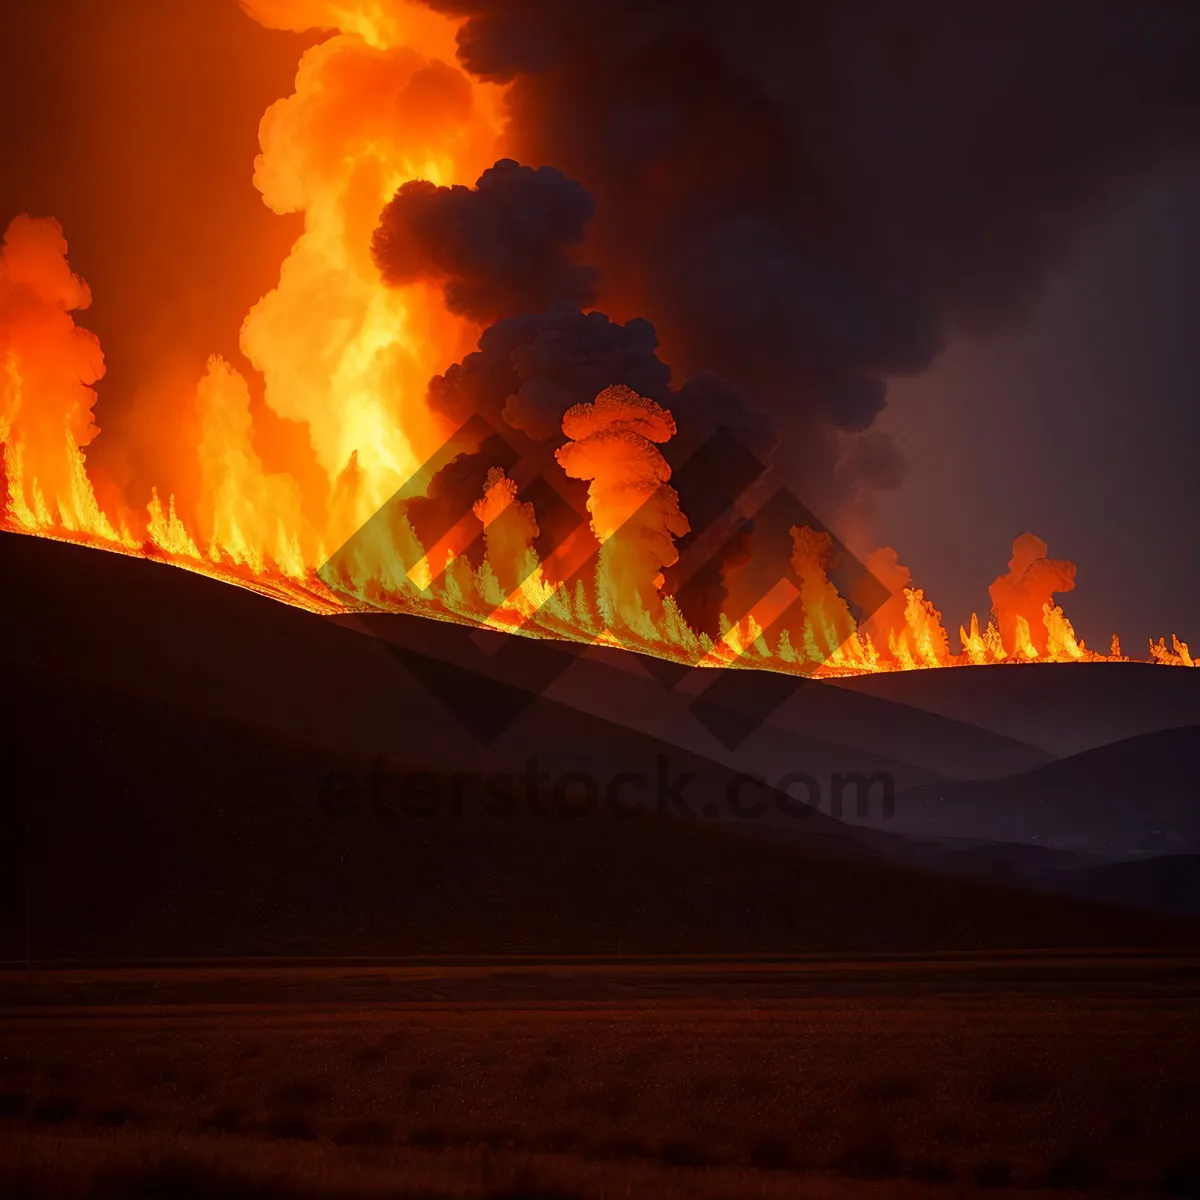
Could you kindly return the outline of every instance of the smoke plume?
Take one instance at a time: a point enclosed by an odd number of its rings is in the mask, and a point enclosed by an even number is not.
[[[1075,565],[1069,561],[1048,559],[1048,544],[1032,533],[1025,533],[1015,540],[1007,574],[996,579],[989,590],[1005,649],[1011,654],[1019,653],[1021,645],[1028,642],[1043,656],[1047,652],[1048,638],[1044,617],[1044,606],[1054,606],[1053,594],[1071,591],[1075,585]]]
[[[588,509],[592,517],[592,529],[601,545],[597,575],[597,601],[609,625],[616,619],[635,630],[660,613],[661,568],[673,564],[679,556],[673,539],[689,532],[688,518],[681,512],[677,493],[668,484],[672,472],[656,444],[668,441],[676,433],[672,416],[653,401],[620,384],[603,390],[593,401],[572,407],[564,416],[563,430],[569,440],[555,455],[569,477],[589,481]]]
[[[900,13],[880,0],[745,0],[425,0],[432,10],[462,19],[457,60],[477,80],[508,85],[506,147],[528,167],[503,159],[471,189],[411,184],[390,205],[374,245],[385,279],[437,281],[454,311],[494,323],[472,354],[432,382],[433,407],[461,419],[482,411],[548,448],[559,441],[562,414],[610,384],[623,384],[672,412],[679,432],[664,449],[695,530],[730,513],[735,497],[714,472],[677,475],[688,454],[719,428],[768,459],[781,431],[788,447],[787,482],[818,512],[857,523],[877,493],[903,484],[905,457],[875,422],[885,406],[889,378],[926,369],[951,331],[985,330],[1018,316],[1119,190],[1196,135],[1199,88],[1186,47],[1196,44],[1197,17],[1175,0],[1082,7],[1068,0],[1022,0],[995,10],[924,0]],[[725,576],[745,553],[745,532],[704,568],[690,597],[678,567],[666,577],[696,625],[710,631],[726,592]]]
[[[425,278],[441,281],[449,311],[486,323],[513,313],[540,310],[557,301],[585,307],[594,299],[596,272],[570,260],[571,248],[581,243],[594,208],[591,196],[577,183],[548,166],[535,170],[503,159],[482,174],[475,187],[438,187],[428,181],[413,181],[402,186],[385,210],[372,241],[372,253],[386,283],[395,286]]]
[[[704,372],[673,389],[670,369],[659,356],[657,334],[647,320],[635,318],[622,325],[599,312],[583,313],[566,305],[557,305],[546,311],[502,318],[483,333],[477,350],[430,382],[431,406],[458,427],[477,414],[506,435],[543,469],[556,469],[550,453],[563,442],[563,417],[611,385],[621,385],[661,406],[673,419],[676,431],[661,451],[674,474],[680,502],[696,530],[731,528],[737,519],[744,489],[719,456],[702,453],[710,438],[732,439],[750,461],[768,465],[779,438],[774,418],[752,410],[731,384]],[[698,629],[715,635],[726,591],[724,575],[749,553],[750,528],[744,528],[740,537],[727,541],[714,535],[715,547],[700,566],[682,575],[667,563],[667,592],[676,595],[686,618]],[[482,459],[472,465],[453,463],[435,483],[450,510],[462,511],[474,495],[489,464]],[[554,545],[559,532],[545,520],[545,545]],[[560,490],[570,495],[569,480]]]
[[[954,329],[985,330],[1021,314],[1093,220],[1130,181],[1196,135],[1200,75],[1193,69],[1200,10],[1180,0],[1120,0],[1096,5],[1067,0],[1021,0],[998,6],[927,0],[900,6],[879,0],[426,0],[434,9],[466,19],[458,40],[460,62],[478,78],[511,84],[509,150],[524,162],[551,164],[586,187],[597,203],[587,255],[599,271],[599,306],[620,320],[642,314],[655,323],[667,360],[680,376],[712,369],[779,421],[795,454],[793,482],[810,504],[839,504],[859,490],[896,486],[904,462],[881,434],[862,449],[856,443],[885,406],[888,377],[923,370]]]

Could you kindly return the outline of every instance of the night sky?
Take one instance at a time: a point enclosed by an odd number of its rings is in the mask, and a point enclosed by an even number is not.
[[[1200,168],[1183,155],[1115,198],[1080,234],[1065,265],[1056,267],[1027,309],[977,338],[953,329],[932,368],[894,383],[878,427],[891,433],[910,464],[903,487],[879,494],[876,540],[894,545],[953,629],[974,609],[987,610],[987,584],[1005,569],[1012,537],[1030,528],[1079,567],[1077,591],[1063,602],[1079,633],[1103,650],[1115,628],[1129,651],[1143,653],[1145,636],[1172,632],[1200,643],[1200,559],[1195,550],[1200,494],[1195,474],[1200,427],[1195,395],[1195,325],[1200,306]],[[100,336],[110,368],[96,410],[100,427],[121,434],[125,451],[103,434],[89,451],[89,462],[123,484],[140,483],[154,441],[175,435],[170,407],[131,436],[127,419],[137,396],[198,379],[211,352],[235,357],[239,324],[252,302],[270,286],[299,225],[268,213],[250,182],[258,121],[267,103],[288,92],[305,37],[266,31],[218,0],[52,0],[36,5],[6,0],[0,59],[0,222],[21,211],[62,220],[75,267],[93,287],[94,306],[80,321]],[[790,454],[785,441],[776,464],[786,479]]]
[[[895,545],[948,617],[987,606],[986,589],[1014,534],[1030,528],[1048,542],[1051,554],[1078,562],[1076,590],[1063,601],[1079,632],[1101,650],[1114,629],[1128,651],[1142,652],[1141,637],[1171,631],[1200,640],[1200,563],[1196,530],[1200,515],[1200,408],[1197,404],[1196,326],[1200,307],[1200,167],[1186,164],[1146,181],[1091,233],[1071,264],[1052,278],[1032,313],[1006,333],[983,339],[957,338],[929,372],[894,384],[882,424],[893,432],[911,463],[905,485],[882,501],[878,535]]]

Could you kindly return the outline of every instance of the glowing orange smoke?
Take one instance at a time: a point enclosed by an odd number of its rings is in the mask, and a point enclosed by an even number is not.
[[[622,628],[651,641],[661,612],[662,569],[679,561],[673,538],[685,535],[691,526],[680,510],[678,494],[667,484],[672,472],[655,444],[668,441],[676,432],[674,418],[656,403],[618,384],[601,392],[594,401],[571,408],[563,417],[563,431],[571,440],[555,455],[568,476],[590,481],[588,507],[592,517],[591,526],[600,545],[595,594],[607,628]]]
[[[49,533],[55,530],[133,546],[132,538],[100,510],[84,467],[83,450],[99,432],[93,421],[94,385],[104,374],[104,358],[97,338],[75,325],[71,312],[89,307],[92,295],[86,284],[69,270],[61,227],[53,220],[36,221],[20,216],[9,226],[0,255],[0,439],[4,445],[4,464],[8,493],[8,521],[17,527]]]
[[[254,183],[273,212],[304,214],[304,230],[281,269],[278,286],[255,305],[241,331],[241,350],[261,375],[267,407],[306,428],[321,477],[315,486],[303,471],[268,471],[257,451],[249,383],[226,361],[215,357],[190,397],[198,425],[195,495],[182,507],[170,488],[175,464],[167,461],[148,501],[110,495],[100,504],[85,464],[103,358],[97,339],[73,321],[92,299],[86,284],[69,270],[62,231],[54,220],[16,219],[0,250],[0,432],[6,493],[2,522],[7,529],[166,560],[324,613],[360,603],[553,636],[600,640],[704,665],[739,663],[807,673],[841,673],[1004,662],[1087,661],[1122,655],[1115,637],[1110,655],[1097,655],[1079,640],[1054,597],[1074,587],[1074,565],[1047,557],[1047,546],[1029,533],[1016,540],[1008,572],[991,585],[994,614],[983,629],[974,615],[953,652],[940,614],[889,548],[873,553],[865,565],[891,596],[861,627],[829,577],[830,535],[803,527],[792,530],[794,574],[736,622],[725,616],[717,642],[690,629],[664,585],[663,571],[679,560],[675,542],[690,530],[660,447],[676,434],[671,413],[624,387],[611,387],[565,414],[557,461],[567,476],[587,481],[590,521],[542,564],[534,548],[540,516],[502,469],[492,469],[475,506],[433,546],[422,546],[402,505],[387,504],[454,432],[426,401],[428,380],[475,346],[481,328],[447,310],[440,289],[424,282],[385,288],[369,249],[382,209],[403,183],[470,184],[503,153],[502,89],[474,80],[455,65],[455,22],[407,0],[241,0],[248,14],[269,27],[337,31],[302,57],[293,95],[274,104],[263,117]],[[1168,665],[1196,665],[1184,642],[1151,643],[1150,659]],[[476,568],[462,554],[481,528],[486,551]],[[784,620],[799,598],[802,621]]]

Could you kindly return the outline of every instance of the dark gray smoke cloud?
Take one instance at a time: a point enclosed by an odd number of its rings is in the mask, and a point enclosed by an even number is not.
[[[655,328],[642,318],[621,325],[600,312],[585,313],[564,303],[543,312],[518,314],[497,321],[482,334],[478,350],[430,382],[430,403],[461,426],[478,413],[524,455],[555,476],[557,489],[566,496],[574,492],[574,507],[583,512],[587,487],[564,476],[553,460],[553,450],[563,443],[562,420],[567,408],[591,400],[608,385],[623,384],[659,402],[674,415],[678,433],[661,448],[674,472],[672,481],[695,530],[735,523],[742,490],[719,456],[702,453],[709,440],[719,435],[727,456],[732,438],[746,455],[767,464],[779,438],[774,418],[751,410],[737,391],[715,376],[703,372],[674,389],[670,369],[659,356]],[[749,552],[750,530],[707,558],[700,574],[676,569],[667,581],[694,627],[715,634],[725,595],[724,574]],[[478,496],[489,462],[484,452],[457,460],[435,480],[437,508],[462,514]],[[539,552],[552,547],[560,533],[552,514],[539,507]],[[423,509],[414,514],[414,525],[426,519]]]
[[[670,370],[657,356],[658,341],[653,326],[641,319],[620,325],[599,312],[585,314],[565,303],[544,312],[520,313],[498,321],[482,334],[478,350],[431,382],[429,396],[434,407],[461,423],[477,412],[495,426],[517,430],[533,441],[553,440],[556,446],[562,443],[562,415],[573,405],[593,400],[598,392],[613,384],[623,384],[655,400],[663,400],[669,388]]]
[[[600,270],[598,303],[606,311],[652,319],[676,373],[714,370],[782,424],[794,477],[812,503],[837,504],[857,488],[898,484],[903,460],[878,434],[862,447],[844,437],[868,430],[884,404],[888,376],[924,369],[952,329],[985,329],[1020,314],[1089,224],[1127,183],[1197,134],[1200,5],[1190,0],[1018,0],[996,5],[937,0],[426,0],[433,8],[468,18],[460,37],[461,62],[480,77],[511,83],[512,146],[523,162],[552,164],[583,184],[597,199],[587,256]]]
[[[442,281],[449,309],[483,323],[527,310],[541,310],[557,300],[585,307],[595,298],[596,271],[573,260],[573,250],[582,242],[593,211],[593,199],[583,187],[551,167],[531,168],[503,159],[482,174],[475,187],[439,187],[425,180],[404,184],[386,208],[372,242],[372,254],[386,282],[396,285],[424,278]]]

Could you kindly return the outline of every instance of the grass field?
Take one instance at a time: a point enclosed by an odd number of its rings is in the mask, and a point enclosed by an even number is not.
[[[923,975],[876,990],[798,977],[788,995],[713,998],[687,979],[663,979],[656,999],[642,977],[625,1000],[487,998],[488,983],[452,1000],[380,1001],[362,971],[337,975],[338,998],[314,1002],[297,971],[293,1003],[279,975],[267,1001],[252,1003],[253,980],[232,1000],[187,1002],[203,971],[184,982],[160,972],[160,1003],[132,1002],[98,982],[75,1004],[7,1004],[0,1034],[0,1194],[7,1196],[164,1196],[663,1197],[953,1195],[1002,1189],[1200,1195],[1200,1035],[1194,984],[1157,978],[1024,979],[951,986]]]

